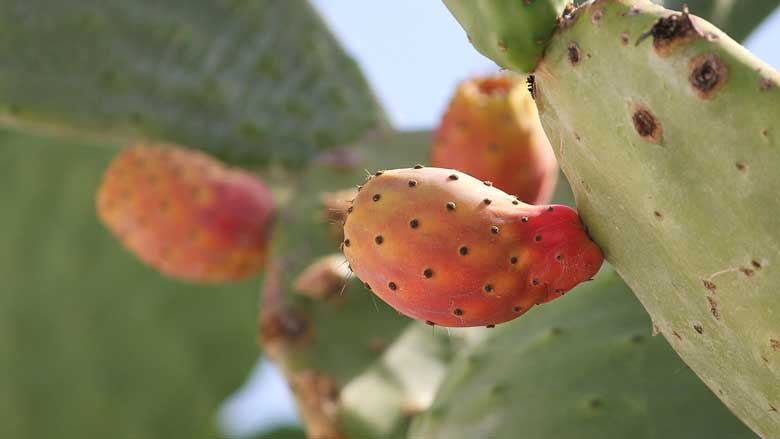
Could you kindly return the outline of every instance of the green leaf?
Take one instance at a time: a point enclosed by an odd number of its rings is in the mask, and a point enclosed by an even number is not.
[[[95,189],[114,151],[102,145],[57,141],[0,130],[0,191],[4,209],[0,219],[0,370],[0,437],[20,439],[50,438],[215,438],[214,413],[223,399],[240,386],[258,355],[254,336],[258,280],[225,287],[207,287],[184,284],[164,278],[131,257],[97,221],[94,206]]]
[[[108,140],[118,144],[140,138],[151,138],[197,147],[229,160],[257,164],[280,161],[290,164],[302,163],[319,150],[354,141],[367,130],[384,125],[384,117],[355,63],[343,51],[306,0],[166,0],[86,0],[75,2],[52,0],[3,0],[0,9],[0,58],[4,59],[0,75],[0,121],[8,124]]]

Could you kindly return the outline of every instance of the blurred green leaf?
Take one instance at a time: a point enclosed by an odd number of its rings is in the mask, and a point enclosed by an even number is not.
[[[262,164],[278,160],[288,164],[303,163],[317,150],[354,141],[367,130],[384,125],[384,116],[355,63],[346,55],[306,0],[132,0],[81,0],[74,2],[55,0],[0,0],[0,97],[0,121],[9,124],[111,140],[118,145],[130,139],[145,138],[164,140],[200,148],[235,162]]]
[[[226,287],[195,286],[163,278],[130,255],[98,222],[94,211],[94,194],[103,170],[114,153],[103,145],[57,141],[0,130],[0,191],[3,207],[0,217],[0,432],[0,438],[29,439],[49,438],[188,439],[216,437],[214,415],[221,401],[239,386],[253,365],[258,353],[254,340],[258,279]]]

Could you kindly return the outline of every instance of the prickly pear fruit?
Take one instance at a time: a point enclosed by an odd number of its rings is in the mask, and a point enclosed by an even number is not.
[[[137,145],[127,149],[114,159],[105,174],[97,195],[97,212],[103,223],[132,252],[147,264],[167,275],[194,282],[216,282],[237,280],[257,273],[265,264],[267,243],[274,216],[275,206],[270,190],[256,177],[246,172],[227,168],[220,162],[202,153],[177,147]]]
[[[458,169],[477,178],[492,181],[496,187],[518,197],[521,201],[532,204],[543,204],[549,202],[557,180],[558,170],[556,158],[540,123],[536,106],[526,87],[526,80],[514,74],[471,79],[459,85],[435,135],[430,164],[437,167]]]
[[[599,269],[603,260],[602,252],[589,238],[576,212],[563,205],[529,206],[487,183],[453,170],[418,167],[379,172],[364,185],[355,200],[346,221],[343,249],[353,271],[371,291],[403,314],[440,326],[469,326],[492,325],[516,318],[534,306],[557,298],[581,282],[590,279]]]

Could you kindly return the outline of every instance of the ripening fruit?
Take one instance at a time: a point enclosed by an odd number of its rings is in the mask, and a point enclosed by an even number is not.
[[[492,181],[495,186],[529,204],[543,204],[548,203],[555,187],[558,171],[556,158],[540,123],[536,106],[522,79],[514,74],[471,79],[460,84],[435,134],[430,163],[437,167],[458,169],[479,179]]]
[[[102,222],[126,247],[143,261],[166,275],[194,282],[218,282],[238,280],[255,274],[263,268],[266,260],[269,235],[275,213],[275,205],[270,191],[255,175],[239,170],[229,168],[217,160],[197,151],[170,146],[137,145],[125,150],[113,160],[105,174],[97,195],[97,213]]]
[[[471,326],[492,325],[516,318],[534,306],[554,299],[595,275],[603,261],[602,252],[587,234],[576,212],[567,206],[557,205],[534,206],[525,204],[500,190],[463,173],[446,169],[417,167],[378,173],[364,185],[355,200],[345,223],[343,249],[353,271],[371,291],[403,314],[441,326]]]

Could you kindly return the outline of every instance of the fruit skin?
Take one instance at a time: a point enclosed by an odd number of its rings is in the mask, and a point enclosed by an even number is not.
[[[469,326],[492,325],[514,319],[535,305],[555,299],[581,282],[590,279],[599,269],[603,260],[602,252],[589,238],[575,211],[565,205],[533,206],[522,203],[502,191],[463,173],[441,168],[416,168],[380,172],[362,187],[346,220],[343,250],[354,273],[378,296],[403,314],[441,326]]]
[[[202,153],[177,147],[140,144],[127,149],[112,161],[103,178],[97,197],[97,213],[104,225],[132,252],[148,265],[169,276],[189,281],[210,283],[238,280],[255,274],[263,268],[266,260],[266,248],[275,213],[275,205],[270,190],[256,177],[246,172],[228,168],[218,161]]]
[[[473,78],[460,84],[436,132],[431,155],[431,164],[436,167],[457,169],[480,179],[492,181],[496,187],[518,197],[521,201],[531,204],[545,204],[549,201],[556,184],[558,167],[554,153],[541,125],[535,103],[527,89],[525,79],[515,75]]]

